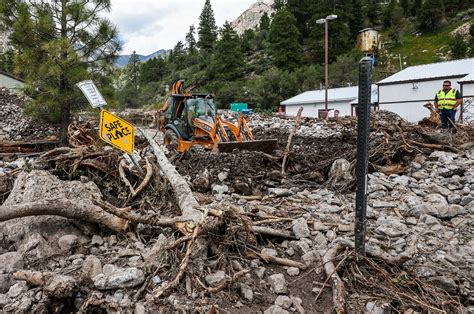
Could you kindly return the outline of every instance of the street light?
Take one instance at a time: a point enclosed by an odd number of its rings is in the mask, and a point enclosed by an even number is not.
[[[325,18],[319,19],[315,22],[318,24],[325,24],[325,117],[329,116],[328,115],[328,21],[337,19],[337,15],[332,14],[330,15],[329,15]]]

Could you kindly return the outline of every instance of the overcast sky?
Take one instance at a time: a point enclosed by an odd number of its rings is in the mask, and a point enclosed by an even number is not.
[[[199,17],[206,0],[183,0],[179,1],[163,0],[112,0],[112,10],[109,17],[114,24],[118,27],[120,33],[120,37],[124,43],[122,54],[130,54],[134,49],[139,54],[145,55],[150,54],[160,49],[171,49],[180,40],[184,41],[185,36],[188,31],[191,24],[194,24],[197,32]],[[230,22],[235,19],[257,0],[211,0],[211,5],[213,9],[217,24],[220,28],[227,19]]]

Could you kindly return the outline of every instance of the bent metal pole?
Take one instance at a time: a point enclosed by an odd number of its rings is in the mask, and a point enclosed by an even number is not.
[[[359,80],[358,103],[357,111],[358,121],[357,150],[356,178],[357,182],[355,216],[355,249],[357,254],[365,255],[366,218],[367,200],[368,146],[370,122],[371,88],[371,78],[372,66],[370,57],[364,57],[359,64]]]

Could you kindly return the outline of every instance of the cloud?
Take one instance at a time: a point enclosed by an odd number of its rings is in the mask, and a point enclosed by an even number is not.
[[[199,22],[199,16],[204,5],[205,0],[184,0],[179,2],[168,0],[153,1],[151,0],[112,0],[112,10],[109,17],[112,22],[119,28],[120,36],[124,42],[123,54],[130,54],[134,49],[137,53],[146,55],[154,52],[160,49],[171,49],[179,40],[183,41],[190,25],[193,24],[197,27]],[[226,20],[231,21],[235,19],[257,0],[210,0],[218,26],[221,26]]]

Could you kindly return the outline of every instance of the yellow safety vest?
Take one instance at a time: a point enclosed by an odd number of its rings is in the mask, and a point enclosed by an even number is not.
[[[442,90],[439,91],[437,95],[438,103],[438,109],[453,109],[456,103],[456,91],[455,89],[451,89],[446,93]]]

